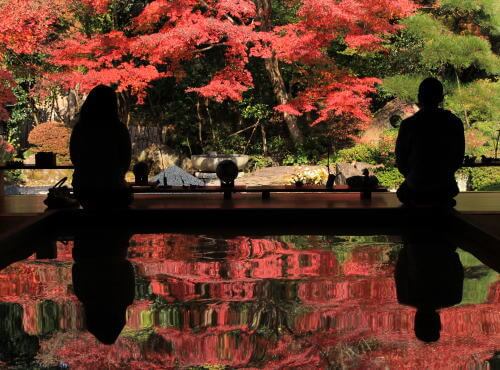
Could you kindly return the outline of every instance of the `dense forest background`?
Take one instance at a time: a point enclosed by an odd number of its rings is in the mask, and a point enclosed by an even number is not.
[[[118,88],[122,120],[129,126],[134,141],[135,158],[154,157],[157,150],[167,153],[178,163],[192,155],[214,151],[221,153],[243,153],[251,156],[249,170],[276,165],[326,164],[327,152],[332,151],[333,161],[344,162],[358,161],[385,165],[376,172],[385,185],[396,186],[402,180],[394,166],[394,143],[399,121],[415,111],[418,83],[427,76],[439,77],[446,87],[445,106],[461,118],[466,130],[467,155],[494,157],[500,121],[500,3],[494,0],[391,1],[323,0],[185,0],[179,1],[147,0],[0,0],[0,130],[5,138],[0,149],[0,160],[10,158],[15,154],[26,157],[38,150],[53,150],[63,158],[67,157],[67,142],[86,92],[98,83],[110,84]],[[463,170],[472,190],[499,189],[500,172],[495,169]]]

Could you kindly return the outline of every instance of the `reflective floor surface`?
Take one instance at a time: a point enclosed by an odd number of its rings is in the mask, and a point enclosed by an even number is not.
[[[55,242],[58,257],[51,259],[28,258],[0,270],[0,367],[16,369],[97,369],[234,368],[429,369],[458,368],[477,369],[500,368],[500,275],[468,253],[438,240],[405,240],[382,236],[316,236],[222,237],[173,234],[138,234],[134,235],[86,235]]]

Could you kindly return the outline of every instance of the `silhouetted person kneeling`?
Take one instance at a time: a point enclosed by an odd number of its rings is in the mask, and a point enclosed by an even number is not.
[[[456,203],[454,198],[459,192],[454,173],[462,166],[464,155],[464,131],[463,124],[459,118],[452,113],[439,107],[443,100],[443,86],[436,78],[427,78],[421,83],[418,96],[420,111],[402,122],[396,144],[396,162],[398,170],[404,175],[405,180],[398,190],[397,195],[401,202],[409,206],[421,205],[444,206],[453,207]]]
[[[100,84],[91,91],[81,109],[79,121],[75,126],[72,133],[70,143],[70,151],[71,159],[75,167],[73,178],[73,188],[76,197],[85,208],[106,207],[124,207],[129,205],[132,199],[131,192],[125,181],[125,175],[129,168],[131,160],[131,142],[128,130],[124,124],[119,121],[117,99],[114,89]]]

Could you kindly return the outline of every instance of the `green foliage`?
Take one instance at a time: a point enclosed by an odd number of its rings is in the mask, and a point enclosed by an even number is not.
[[[482,168],[466,168],[462,170],[469,178],[469,183],[471,190],[478,191],[500,191],[500,168],[496,167],[486,167]]]
[[[359,144],[350,148],[340,150],[335,157],[335,162],[364,162],[372,164],[381,164],[385,166],[393,166],[395,162],[394,149],[398,131],[395,129],[390,129],[382,133],[377,145]]]
[[[272,8],[272,18],[273,24],[278,25],[285,25],[291,23],[295,23],[298,21],[297,12],[301,5],[301,1],[297,0],[271,0]]]
[[[390,189],[397,189],[401,185],[404,180],[404,178],[400,173],[397,168],[391,167],[393,168],[388,168],[380,169],[376,171],[376,175],[381,185]]]
[[[335,157],[336,162],[346,162],[348,163],[356,161],[361,162],[366,162],[372,164],[376,164],[374,157],[374,148],[366,144],[359,144],[355,146],[350,148],[340,150],[337,154],[336,159]]]
[[[318,163],[321,159],[327,155],[329,142],[327,137],[323,137],[313,136],[309,136],[305,138],[305,139],[303,144],[294,148],[292,152],[286,155],[282,162],[284,166],[285,165],[299,165],[314,164]]]
[[[7,123],[8,135],[7,137],[8,141],[17,147],[21,144],[22,128],[23,124],[29,120],[32,115],[32,111],[29,100],[29,93],[21,86],[30,81],[23,79],[16,79],[16,85],[13,91],[16,98],[16,102],[13,106],[11,112],[9,121]]]
[[[456,114],[465,122],[465,112],[466,110],[470,123],[485,121],[500,121],[500,81],[477,80],[468,84],[455,89],[454,92],[446,97],[445,106]]]
[[[467,19],[471,19],[487,30],[489,34],[496,36],[500,34],[500,3],[496,0],[441,0],[441,11],[452,15],[453,16]]]
[[[289,154],[283,159],[282,164],[286,166],[301,165],[306,165],[310,163],[310,160],[308,155],[303,149],[299,147],[297,150],[297,152],[293,154]]]
[[[405,26],[405,31],[421,39],[426,40],[430,40],[438,38],[447,31],[443,24],[433,17],[432,15],[424,13],[417,13],[417,14],[401,21],[401,24]]]
[[[499,120],[495,120],[497,121],[490,121],[478,122],[474,124],[474,127],[485,135],[485,136],[493,141],[496,141],[498,133],[498,131],[500,128],[500,124]]]
[[[243,119],[258,121],[256,120],[262,120],[267,118],[271,115],[272,111],[270,106],[266,104],[260,103],[255,103],[253,97],[247,97],[240,103],[241,115]]]
[[[478,259],[471,254],[465,251],[459,249],[457,251],[464,269],[465,279],[464,277],[463,298],[461,304],[478,304],[485,303],[487,300],[491,285],[498,280],[498,273],[482,264]],[[468,276],[471,272],[473,276]]]
[[[407,102],[413,103],[417,103],[418,89],[420,84],[423,79],[423,76],[413,75],[395,75],[384,79],[382,89],[390,94],[403,100]]]
[[[252,172],[258,169],[269,167],[273,166],[273,161],[270,157],[259,155],[253,155],[252,157],[251,155],[249,162],[247,166],[247,171]]]
[[[458,35],[453,33],[441,22],[429,14],[420,13],[401,22],[407,27],[405,31],[424,40],[424,46],[422,52],[422,62],[429,70],[443,70],[446,66],[451,66],[456,70],[461,71],[473,66],[492,74],[500,73],[500,58],[492,52],[489,41],[481,37],[470,35]]]

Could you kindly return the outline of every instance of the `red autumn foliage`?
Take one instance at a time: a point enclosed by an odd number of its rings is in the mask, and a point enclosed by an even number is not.
[[[353,77],[349,71],[335,67],[325,53],[326,48],[332,41],[342,38],[351,49],[378,50],[383,36],[400,29],[395,20],[408,16],[417,8],[411,0],[304,0],[298,12],[298,22],[261,31],[255,3],[250,0],[155,0],[149,2],[126,30],[115,30],[102,34],[86,35],[75,26],[61,36],[59,42],[51,44],[50,51],[53,63],[60,68],[59,72],[47,75],[50,80],[68,87],[78,86],[86,92],[98,83],[118,84],[118,91],[128,90],[142,102],[152,81],[169,77],[182,78],[186,73],[183,68],[183,62],[204,58],[204,51],[217,47],[225,47],[225,66],[215,73],[206,85],[192,87],[186,90],[220,102],[227,100],[241,100],[244,92],[253,87],[253,78],[247,67],[250,57],[269,58],[274,55],[280,62],[305,66],[302,84],[306,87],[291,102],[276,107],[280,111],[296,115],[312,111],[318,112],[318,117],[313,124],[329,120],[333,117],[349,117],[362,122],[368,122],[369,93],[373,92],[378,79]],[[33,22],[37,27],[32,40],[41,41],[54,20],[45,15]],[[106,12],[109,0],[76,0],[98,13]],[[29,49],[19,40],[17,50]],[[8,3],[21,2],[24,0],[9,0]],[[37,26],[43,22],[46,28]],[[27,10],[26,18],[32,14]]]
[[[19,54],[31,54],[40,51],[42,51],[57,19],[63,15],[70,2],[66,0],[9,0],[0,2],[0,14],[2,17],[2,22],[0,22],[0,54],[6,49]]]
[[[62,160],[69,160],[69,142],[71,130],[62,123],[53,121],[49,121],[35,126],[28,136],[29,143],[35,146],[34,149],[35,152],[55,152]]]

